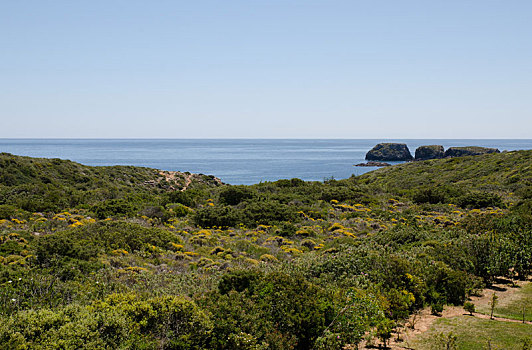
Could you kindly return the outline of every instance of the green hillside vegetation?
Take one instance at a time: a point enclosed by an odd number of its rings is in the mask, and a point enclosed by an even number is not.
[[[13,206],[18,209],[34,212],[57,211],[68,208],[81,207],[87,207],[98,204],[103,207],[110,206],[118,207],[122,205],[136,208],[140,205],[161,201],[160,196],[172,190],[179,190],[185,188],[185,177],[188,173],[182,173],[168,181],[161,170],[129,166],[92,167],[65,160],[35,158],[16,156],[6,153],[0,153],[0,203]],[[209,187],[218,185],[213,176],[197,175],[193,177],[192,187]]]
[[[531,197],[530,189],[532,185],[532,151],[514,151],[503,153],[412,162],[379,169],[361,176],[359,181],[375,189],[379,189],[391,193],[407,196],[419,202],[443,202],[450,201],[457,204],[467,196],[482,194],[502,196],[506,200],[517,200],[524,197]]]
[[[134,349],[340,349],[347,344],[358,344],[366,336],[385,343],[394,327],[403,323],[412,312],[427,306],[462,305],[468,296],[491,283],[496,276],[525,280],[532,271],[532,150],[469,157],[415,162],[385,168],[351,179],[313,182],[292,179],[247,186],[222,185],[214,177],[134,167],[90,167],[67,161],[0,154],[0,348],[41,349],[113,348]]]

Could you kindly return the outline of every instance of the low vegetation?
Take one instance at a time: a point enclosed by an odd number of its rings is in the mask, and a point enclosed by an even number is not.
[[[385,168],[356,178],[311,182],[294,179],[244,186],[221,185],[214,177],[167,174],[153,169],[130,167],[90,167],[67,161],[0,155],[0,348],[56,348],[229,349],[337,349],[372,338],[376,342],[387,343],[395,326],[400,326],[414,311],[431,306],[436,313],[448,304],[462,307],[468,296],[491,284],[498,275],[516,280],[529,277],[532,267],[532,150],[469,157],[416,162]],[[509,328],[478,334],[483,343]],[[466,317],[462,322],[477,322]]]
[[[438,319],[431,329],[422,335],[408,346],[417,349],[456,349],[465,350],[488,349],[530,349],[532,345],[532,325],[511,322],[497,321],[472,317],[465,315],[452,318],[446,318]]]
[[[525,321],[532,322],[532,284],[527,284],[520,288],[514,287],[512,298],[507,301],[501,299],[494,309],[494,316],[501,318],[512,319],[520,321]],[[491,311],[490,309],[490,305],[483,305],[476,310],[481,313],[489,315]]]

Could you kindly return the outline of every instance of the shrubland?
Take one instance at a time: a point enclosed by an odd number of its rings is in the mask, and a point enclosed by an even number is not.
[[[244,349],[338,349],[370,337],[386,343],[394,327],[401,324],[416,310],[431,305],[436,312],[448,304],[458,305],[499,276],[525,280],[532,270],[532,150],[467,157],[406,163],[343,180],[310,182],[294,179],[243,186],[222,185],[210,176],[180,177],[152,169],[132,167],[90,167],[68,161],[0,155],[0,343],[3,348],[43,348]]]

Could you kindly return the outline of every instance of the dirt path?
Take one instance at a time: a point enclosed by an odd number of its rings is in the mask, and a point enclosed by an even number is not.
[[[414,349],[408,345],[419,335],[429,330],[433,323],[440,318],[450,318],[465,315],[470,315],[460,306],[446,306],[440,317],[431,314],[430,308],[425,308],[416,314],[411,316],[407,322],[405,327],[398,329],[398,333],[393,336],[390,342],[389,348],[394,350],[403,349]],[[481,296],[474,296],[469,299],[475,306],[477,310],[481,307],[487,308],[494,292],[498,295],[498,305],[501,306],[507,305],[519,297],[518,292],[519,288],[512,287],[508,284],[497,283],[490,288],[484,289]],[[522,323],[522,321],[498,317],[492,317],[496,321],[500,321]],[[475,313],[473,317],[485,319],[491,318],[488,314]],[[520,281],[516,283],[520,287],[532,282],[528,281]],[[409,328],[414,323],[414,329]],[[526,321],[527,324],[532,324],[532,322]]]

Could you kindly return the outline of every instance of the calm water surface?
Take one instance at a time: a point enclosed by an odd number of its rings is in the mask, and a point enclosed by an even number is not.
[[[477,146],[494,147],[505,150],[532,149],[532,140],[360,140],[335,140],[314,139],[310,140],[292,139],[233,139],[48,139],[0,139],[0,152],[36,157],[68,159],[88,165],[129,165],[142,166],[166,170],[186,171],[214,175],[231,184],[249,184],[297,177],[306,180],[314,180],[321,181],[327,178],[341,179],[376,169],[371,167],[353,167],[354,164],[364,162],[365,153],[379,142],[402,142],[407,144],[412,154],[419,145],[439,144],[447,148],[453,146]]]

